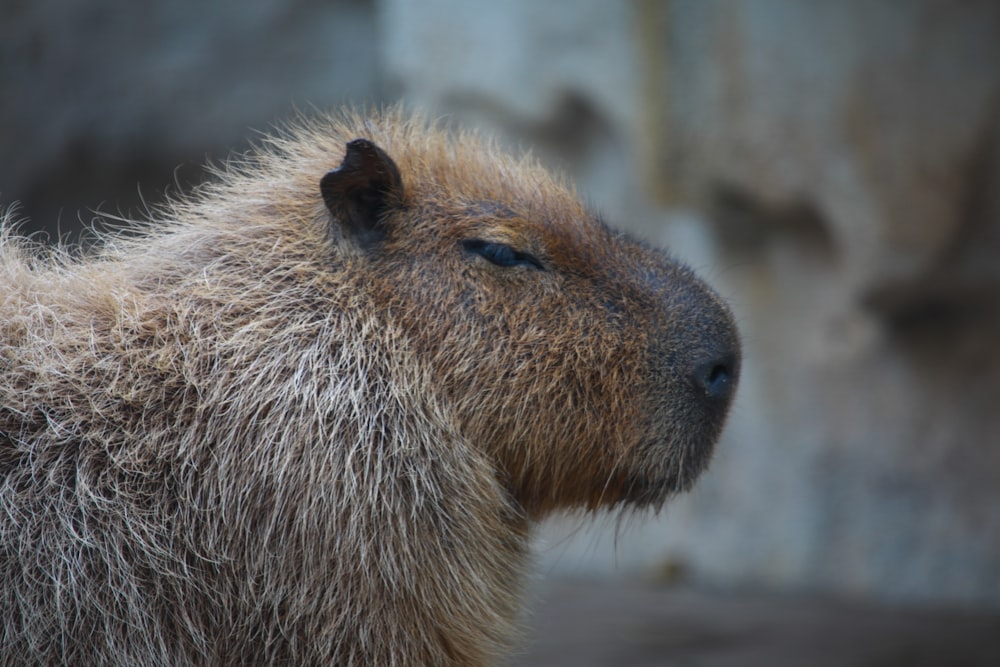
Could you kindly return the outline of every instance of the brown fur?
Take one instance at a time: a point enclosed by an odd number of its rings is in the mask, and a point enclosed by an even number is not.
[[[0,234],[0,603],[3,664],[206,664],[473,665],[493,662],[511,643],[531,524],[554,509],[655,505],[691,484],[708,460],[730,397],[709,401],[689,379],[697,363],[727,353],[734,382],[739,346],[729,312],[709,288],[665,256],[611,231],[580,205],[571,191],[528,159],[513,159],[472,135],[454,135],[392,111],[367,117],[349,115],[302,123],[226,171],[210,186],[159,211],[140,238],[106,237],[98,254],[76,260],[63,250],[43,251]],[[374,190],[379,206],[371,240],[355,233],[334,192],[324,207],[319,178],[342,162],[343,187],[349,187],[345,142],[367,137],[398,165],[402,186]],[[504,243],[535,256],[545,268],[498,266],[462,246],[468,238]]]

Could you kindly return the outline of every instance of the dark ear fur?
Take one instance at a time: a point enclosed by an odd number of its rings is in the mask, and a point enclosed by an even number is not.
[[[363,247],[367,247],[377,243],[385,237],[387,232],[382,223],[383,212],[393,203],[401,200],[403,189],[402,179],[397,165],[383,150],[367,139],[356,139],[347,143],[345,156],[339,168],[329,172],[321,179],[320,188],[324,201],[337,223],[341,225],[346,235]]]

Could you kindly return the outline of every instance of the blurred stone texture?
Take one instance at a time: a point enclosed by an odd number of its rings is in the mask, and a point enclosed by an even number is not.
[[[717,286],[738,312],[745,341],[745,374],[729,428],[706,479],[657,518],[608,519],[581,531],[579,517],[551,521],[540,533],[542,573],[630,574],[716,583],[832,591],[895,600],[1000,605],[1000,65],[1000,3],[985,1],[794,2],[518,0],[502,3],[432,0],[158,2],[6,0],[0,30],[0,202],[22,201],[31,228],[69,229],[92,208],[139,214],[143,203],[198,181],[205,157],[220,159],[293,110],[396,100],[488,129],[567,171],[608,219],[671,249]]]

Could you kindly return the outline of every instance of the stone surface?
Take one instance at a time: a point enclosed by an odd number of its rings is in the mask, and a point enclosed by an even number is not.
[[[610,221],[667,246],[717,286],[737,311],[747,348],[744,375],[729,428],[706,479],[658,517],[606,517],[584,530],[578,517],[552,521],[540,534],[540,570],[547,574],[646,574],[720,584],[833,591],[894,600],[1000,605],[1000,361],[1000,314],[1000,5],[990,0],[822,3],[703,0],[570,1],[360,0],[331,3],[266,0],[129,4],[120,0],[6,2],[0,37],[0,205],[20,201],[33,229],[68,230],[94,208],[135,214],[166,191],[198,182],[205,157],[220,159],[298,108],[396,99],[493,131],[566,170]]]
[[[820,6],[784,0],[764,4],[686,1],[674,1],[662,12],[667,98],[664,158],[668,170],[697,200],[743,197],[762,208],[785,210],[806,206],[819,216],[843,265],[842,280],[881,308],[902,309],[922,303],[929,297],[948,299],[1000,288],[1000,263],[971,260],[969,254],[1000,254],[1000,212],[994,195],[1000,188],[1000,74],[1000,5],[994,2],[831,3]]]
[[[377,99],[379,87],[373,6],[366,0],[318,3],[307,0],[229,0],[209,4],[193,1],[138,3],[116,0],[80,3],[61,0],[15,0],[5,3],[0,31],[0,96],[0,193],[4,207],[18,199],[31,229],[45,228],[53,233],[57,217],[65,230],[93,217],[90,209],[139,213],[144,200],[158,201],[173,184],[184,188],[201,180],[206,158],[221,160],[294,110],[327,107],[353,99],[366,104]]]
[[[612,585],[591,580],[554,580],[540,589],[527,652],[511,663],[524,667],[602,667],[613,665],[620,667],[929,667],[991,667],[1000,663],[1000,613],[902,609],[826,598],[795,597],[657,587],[621,582]]]

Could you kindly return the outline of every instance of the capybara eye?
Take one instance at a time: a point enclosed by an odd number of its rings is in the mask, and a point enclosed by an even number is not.
[[[529,253],[519,251],[505,244],[473,239],[463,241],[463,247],[467,251],[481,256],[497,266],[506,267],[512,267],[521,265],[544,271],[544,267],[538,259]]]

